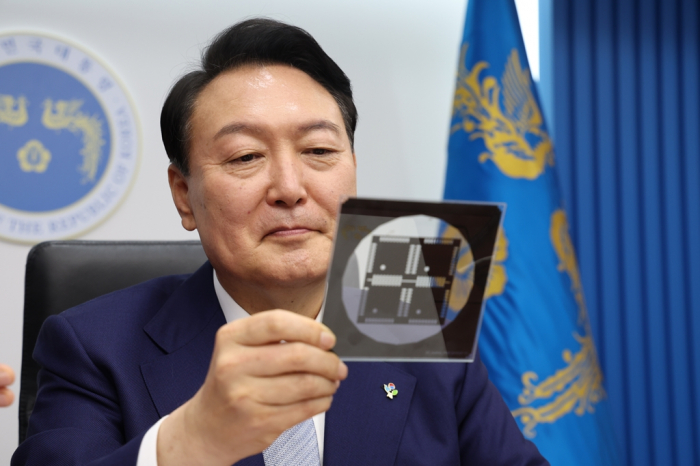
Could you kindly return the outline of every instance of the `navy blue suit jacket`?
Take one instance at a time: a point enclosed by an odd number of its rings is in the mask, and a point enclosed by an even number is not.
[[[13,455],[12,465],[28,464],[45,466],[56,464],[124,465],[135,464],[143,434],[161,417],[171,412],[194,395],[205,379],[213,349],[215,331],[226,322],[214,291],[211,265],[207,263],[191,276],[164,277],[98,298],[45,321],[33,356],[42,366],[38,396],[30,422],[28,436]],[[401,363],[349,363],[349,377],[342,382],[325,417],[324,465],[535,465],[546,464],[532,443],[524,439],[496,388],[489,382],[485,368],[478,358],[473,364]],[[391,382],[400,390],[394,400],[387,399],[382,385]],[[236,464],[264,466],[261,453]]]

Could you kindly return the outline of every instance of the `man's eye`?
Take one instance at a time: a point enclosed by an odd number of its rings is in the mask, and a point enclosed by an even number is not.
[[[234,162],[240,162],[244,163],[253,161],[256,157],[255,154],[250,153],[252,154],[247,154],[240,157],[234,160]]]
[[[330,151],[326,149],[318,148],[316,148],[311,150],[312,154],[317,155],[325,155],[329,153]]]

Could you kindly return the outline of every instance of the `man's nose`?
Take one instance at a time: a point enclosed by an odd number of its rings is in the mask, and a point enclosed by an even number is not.
[[[267,195],[267,202],[271,205],[286,206],[291,207],[298,204],[303,204],[307,198],[307,194],[304,181],[304,165],[298,154],[281,154],[277,157],[274,157],[270,167],[270,184]]]

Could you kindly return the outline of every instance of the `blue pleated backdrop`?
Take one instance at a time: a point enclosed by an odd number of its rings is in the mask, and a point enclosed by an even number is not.
[[[700,465],[700,2],[696,0],[555,0],[553,5],[554,133],[560,181],[567,207],[594,334],[605,377],[616,435],[625,465]]]

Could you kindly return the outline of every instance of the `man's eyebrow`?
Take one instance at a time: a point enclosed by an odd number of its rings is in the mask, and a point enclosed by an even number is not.
[[[259,133],[263,132],[263,129],[254,125],[243,123],[233,123],[223,127],[214,135],[214,141],[226,135],[238,133]],[[338,125],[328,120],[318,120],[298,127],[296,132],[299,134],[305,134],[313,131],[322,130],[328,130],[340,136],[340,129]]]
[[[339,126],[328,120],[319,120],[311,123],[300,126],[297,130],[297,133],[302,134],[308,133],[312,131],[321,130],[329,130],[337,135],[340,135],[340,130]]]
[[[243,123],[232,123],[221,128],[215,135],[213,139],[216,140],[223,136],[238,133],[257,133],[262,132],[260,128]]]

